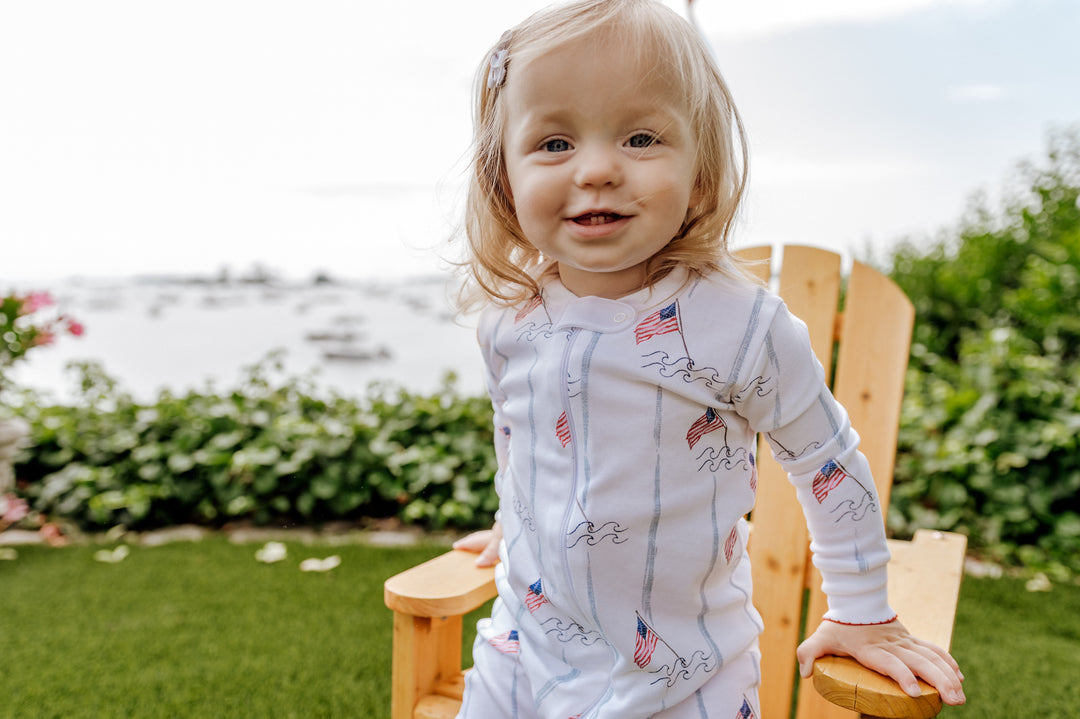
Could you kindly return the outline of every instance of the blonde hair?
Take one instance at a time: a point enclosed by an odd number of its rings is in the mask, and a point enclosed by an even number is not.
[[[728,240],[746,185],[748,154],[743,124],[710,49],[687,22],[655,0],[580,0],[538,12],[505,34],[486,55],[475,80],[474,142],[464,227],[469,257],[460,264],[468,274],[459,299],[463,311],[485,301],[514,306],[537,294],[541,278],[556,271],[526,239],[516,218],[503,153],[504,112],[500,109],[501,86],[488,87],[489,58],[498,50],[507,50],[505,83],[514,83],[514,67],[597,31],[616,33],[619,42],[632,47],[666,71],[677,84],[677,94],[685,98],[687,118],[698,148],[696,189],[703,198],[689,214],[678,234],[647,263],[644,286],[650,286],[680,265],[695,273],[718,272],[745,279],[746,275],[728,249]]]

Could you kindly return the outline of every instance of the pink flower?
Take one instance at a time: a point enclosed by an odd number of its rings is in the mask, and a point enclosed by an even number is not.
[[[0,522],[7,524],[14,524],[27,516],[29,510],[26,500],[9,494],[9,495],[0,496],[0,510],[2,510],[2,515],[0,515]]]
[[[50,330],[43,330],[32,339],[30,345],[31,347],[48,346],[53,344],[56,338],[54,333]]]
[[[56,523],[49,522],[42,525],[39,530],[40,535],[51,547],[61,547],[67,545],[69,541],[60,528]]]
[[[67,328],[70,334],[74,336],[82,336],[85,330],[84,325],[76,321],[69,319]]]
[[[29,314],[45,307],[52,306],[55,302],[50,293],[45,290],[40,292],[33,292],[23,299],[22,307],[25,313]]]

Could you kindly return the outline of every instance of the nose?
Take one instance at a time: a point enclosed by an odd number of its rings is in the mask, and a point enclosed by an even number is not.
[[[622,171],[618,149],[597,144],[590,144],[579,148],[577,153],[574,180],[576,185],[582,188],[612,186],[616,186],[622,183]]]

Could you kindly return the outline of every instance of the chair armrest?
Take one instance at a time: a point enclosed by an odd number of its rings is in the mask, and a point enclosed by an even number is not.
[[[493,567],[479,568],[475,566],[476,554],[459,550],[453,550],[392,577],[384,582],[384,601],[387,607],[396,612],[421,617],[444,617],[462,615],[479,607],[496,594]]]
[[[959,534],[919,529],[912,541],[889,541],[892,558],[889,564],[889,600],[911,634],[949,649],[959,594],[967,537]],[[941,712],[942,702],[937,691],[923,681],[918,682],[923,695],[916,698],[909,697],[894,681],[862,666],[851,658],[823,657],[815,662],[813,683],[818,693],[833,703],[861,713],[865,716],[889,719],[929,719]]]

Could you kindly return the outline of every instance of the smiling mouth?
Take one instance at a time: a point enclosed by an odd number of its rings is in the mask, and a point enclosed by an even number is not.
[[[598,226],[613,223],[625,218],[626,216],[614,213],[602,212],[591,212],[572,218],[573,222],[579,225],[588,226]]]

